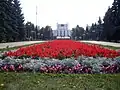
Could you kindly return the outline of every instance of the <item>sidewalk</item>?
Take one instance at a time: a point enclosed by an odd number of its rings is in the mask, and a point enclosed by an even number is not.
[[[91,43],[95,44],[104,45],[116,47],[120,47],[120,43],[107,42],[101,41],[80,41],[83,42]]]
[[[0,43],[0,49],[8,47],[13,47],[26,45],[37,43],[46,42],[44,41],[23,41],[21,42],[16,42],[4,43]]]
[[[4,43],[0,43],[0,49],[5,48],[8,46],[11,47],[21,46],[26,45],[37,43],[46,42],[44,41],[24,41],[22,42],[16,42]],[[96,41],[81,41],[79,42],[84,42],[96,44],[105,45],[116,47],[120,47],[120,43],[114,43],[110,42]]]

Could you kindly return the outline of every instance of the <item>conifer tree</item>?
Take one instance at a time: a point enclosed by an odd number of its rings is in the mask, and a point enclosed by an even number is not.
[[[0,0],[0,42],[8,42],[22,40],[24,39],[24,25],[23,21],[24,23],[24,19],[20,6],[19,2],[20,3],[18,0]]]
[[[22,13],[22,8],[19,6],[21,5],[19,0],[14,0],[14,4],[15,12],[16,22],[17,26],[16,24],[17,28],[19,34],[17,38],[19,39],[17,40],[21,40],[20,41],[25,39],[25,34],[24,21],[24,17]]]
[[[120,27],[119,29],[120,25],[120,0],[114,0],[113,5],[112,3],[112,7],[109,7],[109,8],[105,15],[104,20],[104,28],[103,35],[104,33],[104,38],[109,41],[114,40],[116,41],[120,39],[120,35],[119,37],[120,31]]]

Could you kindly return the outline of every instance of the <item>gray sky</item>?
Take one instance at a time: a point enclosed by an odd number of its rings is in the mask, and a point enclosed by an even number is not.
[[[113,0],[20,0],[21,2],[21,6],[25,17],[25,21],[30,21],[35,24],[36,24],[36,6],[38,7],[37,12],[38,10],[38,16],[37,23],[40,27],[48,25],[52,26],[53,29],[56,29],[56,23],[67,23],[69,24],[69,28],[72,28],[76,26],[77,25],[81,25],[79,26],[85,27],[87,24],[90,25],[95,22],[97,22],[99,16],[103,17],[108,8],[108,6],[111,6],[113,2]]]

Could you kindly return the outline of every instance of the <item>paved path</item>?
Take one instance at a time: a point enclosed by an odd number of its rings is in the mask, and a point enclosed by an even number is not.
[[[24,41],[22,42],[16,42],[4,43],[0,43],[0,49],[5,48],[8,46],[11,47],[19,46],[32,44],[37,43],[46,42],[44,41]],[[93,43],[96,44],[105,45],[117,47],[120,47],[120,43],[114,43],[110,42],[96,41],[80,41],[83,42]]]
[[[107,42],[101,41],[80,41],[83,42],[92,43],[102,45],[112,46],[115,47],[120,47],[120,43]]]
[[[4,43],[0,43],[0,49],[4,48],[8,47],[6,46],[13,47],[20,46],[27,45],[31,44],[45,42],[43,41],[25,41],[21,42],[16,42]]]

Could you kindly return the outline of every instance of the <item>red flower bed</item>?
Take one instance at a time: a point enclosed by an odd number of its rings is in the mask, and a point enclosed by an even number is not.
[[[70,40],[53,40],[55,41],[51,41],[43,43],[30,46],[26,47],[19,48],[18,50],[12,52],[10,51],[6,53],[4,53],[8,56],[13,56],[17,57],[26,56],[38,57],[42,57],[43,59],[43,57],[56,58],[60,59],[65,58],[73,57],[77,58],[77,57],[82,55],[90,57],[92,56],[93,57],[99,56],[104,57],[113,58],[119,56],[120,56],[120,54],[114,50],[110,50],[99,46],[97,45],[90,45],[83,43]]]

